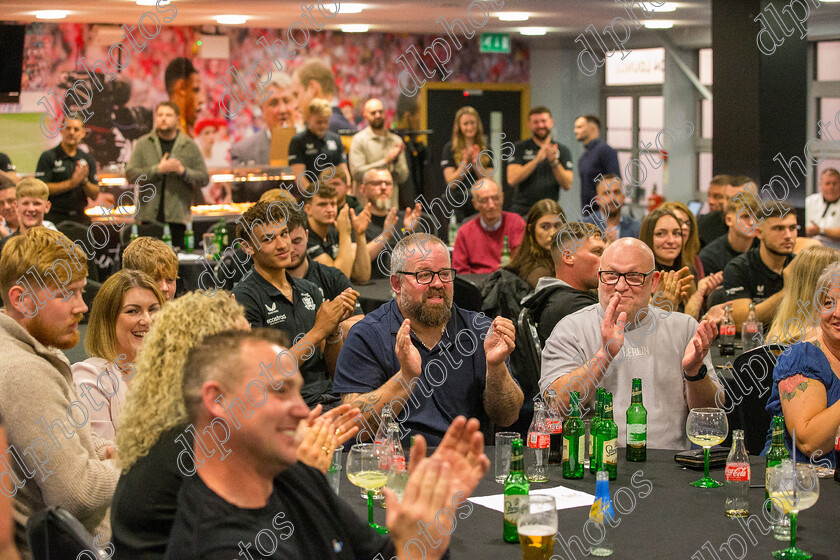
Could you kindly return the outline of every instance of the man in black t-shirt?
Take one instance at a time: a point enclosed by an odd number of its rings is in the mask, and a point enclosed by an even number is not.
[[[319,178],[323,170],[331,167],[340,168],[348,178],[350,174],[347,164],[347,156],[339,135],[329,130],[329,119],[331,112],[329,102],[322,99],[314,99],[309,103],[306,130],[293,136],[289,145],[289,155],[288,160],[294,174],[297,178],[297,184],[304,197],[311,197],[317,188]]]
[[[574,165],[571,154],[567,147],[552,140],[551,131],[554,124],[549,108],[540,106],[531,109],[529,113],[529,127],[531,131],[531,138],[516,143],[512,161],[507,165],[507,181],[514,189],[511,210],[525,217],[533,203],[544,198],[558,200],[560,189],[568,190],[572,187]]]
[[[253,258],[253,269],[234,287],[233,297],[244,306],[246,318],[252,327],[271,327],[285,332],[295,343],[291,350],[298,361],[305,384],[302,391],[308,404],[314,407],[317,403],[337,405],[338,401],[332,394],[332,378],[335,362],[344,340],[338,324],[354,312],[358,293],[350,288],[343,290],[340,295],[325,303],[318,287],[306,280],[296,278],[286,273],[291,264],[291,251],[288,225],[278,209],[283,204],[260,202],[247,210],[237,224],[237,238],[244,240],[242,247]],[[285,208],[285,216],[293,209]]]
[[[544,277],[539,280],[535,292],[523,299],[523,306],[531,309],[531,316],[536,325],[540,340],[543,345],[558,322],[566,316],[597,302],[598,270],[600,259],[606,247],[599,229],[591,224],[579,222],[569,222],[552,237],[551,253],[555,268],[555,277]]]
[[[184,369],[184,402],[189,422],[201,436],[188,451],[197,473],[184,481],[178,497],[178,509],[165,556],[169,560],[227,560],[231,558],[312,559],[325,560],[404,556],[414,538],[425,544],[426,558],[436,560],[445,553],[457,519],[465,519],[474,508],[466,500],[490,467],[477,421],[456,417],[433,456],[425,459],[426,443],[421,435],[416,438],[408,464],[409,476],[401,502],[390,488],[383,488],[388,507],[388,536],[380,535],[359,518],[344,501],[334,494],[321,472],[298,461],[299,441],[295,432],[310,413],[299,393],[303,381],[289,352],[262,328],[253,332],[230,331],[206,337],[190,351]],[[318,441],[307,435],[303,437],[316,452]],[[219,431],[228,433],[224,441],[215,438]],[[326,444],[321,447],[326,455],[333,454]],[[316,419],[309,431],[321,427]]]
[[[746,318],[750,302],[756,303],[757,319],[768,326],[774,318],[785,292],[785,278],[790,270],[790,264],[794,257],[793,251],[796,243],[798,226],[795,210],[787,203],[776,201],[768,210],[758,226],[759,247],[750,250],[734,258],[724,269],[722,286],[710,297],[710,306],[723,302],[731,302],[733,318],[738,331]]]
[[[99,193],[98,179],[96,172],[96,163],[92,155],[80,149],[80,145],[85,136],[84,121],[71,116],[65,118],[65,123],[61,129],[62,140],[59,145],[42,153],[36,167],[35,177],[45,182],[49,188],[51,208],[45,219],[57,224],[67,220],[85,224],[91,223],[84,212],[89,199],[96,199]]]
[[[732,199],[726,205],[725,218],[728,231],[726,235],[719,236],[701,250],[699,254],[705,275],[710,275],[723,270],[730,261],[744,252],[757,245],[756,232],[751,213],[747,209],[746,203],[741,199]]]

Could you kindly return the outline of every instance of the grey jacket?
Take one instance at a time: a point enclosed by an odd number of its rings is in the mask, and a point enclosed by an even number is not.
[[[158,164],[163,156],[159,138],[154,130],[138,140],[132,153],[130,161],[126,169],[126,179],[133,185],[142,175],[141,184],[154,184],[155,192],[153,196],[139,196],[139,210],[135,217],[137,221],[148,222],[157,220],[158,212],[165,175],[164,222],[185,224],[191,221],[191,205],[194,190],[204,186],[209,182],[209,175],[200,150],[193,140],[183,133],[179,131],[169,157],[178,159],[186,169],[183,178],[175,173],[162,174],[158,172]]]

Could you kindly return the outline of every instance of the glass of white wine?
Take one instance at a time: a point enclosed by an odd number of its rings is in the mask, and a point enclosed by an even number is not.
[[[709,475],[709,460],[710,448],[721,443],[726,437],[728,433],[728,422],[725,412],[718,408],[697,408],[690,410],[686,425],[687,436],[692,442],[704,448],[704,478],[690,483],[693,487],[708,488],[722,487],[722,483],[713,479]]]
[[[385,526],[377,524],[373,521],[373,491],[385,485],[387,481],[390,464],[390,454],[387,446],[373,443],[354,444],[349,451],[346,467],[347,475],[351,483],[366,490],[367,494],[368,518],[369,526],[381,534],[387,534],[388,532]]]
[[[790,517],[790,543],[789,548],[772,552],[772,557],[777,558],[799,560],[807,560],[813,558],[811,554],[796,547],[796,532],[797,516],[800,511],[809,508],[815,504],[819,496],[819,478],[811,465],[807,464],[797,464],[794,468],[794,463],[789,459],[784,459],[781,464],[770,469],[767,474],[767,485],[769,496],[776,506],[783,510]]]

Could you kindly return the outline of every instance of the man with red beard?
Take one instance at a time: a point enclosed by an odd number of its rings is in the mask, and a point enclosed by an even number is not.
[[[0,315],[0,345],[3,349],[3,359],[0,365],[0,403],[10,447],[3,452],[13,455],[3,462],[5,470],[0,477],[5,495],[14,494],[15,541],[25,557],[30,556],[24,529],[30,515],[51,506],[60,506],[71,512],[92,534],[110,535],[108,511],[120,472],[111,458],[113,444],[93,434],[88,423],[89,411],[103,406],[91,392],[76,393],[69,362],[61,351],[75,346],[79,340],[78,325],[87,309],[82,297],[87,275],[87,261],[83,252],[61,233],[38,226],[9,240],[0,259],[0,285],[4,310]],[[69,256],[66,247],[73,247]]]
[[[514,326],[510,320],[500,317],[491,320],[482,314],[464,310],[453,304],[453,282],[455,275],[446,245],[439,238],[414,234],[406,236],[396,244],[392,253],[390,284],[397,297],[369,314],[352,328],[339,356],[334,381],[334,391],[361,410],[359,439],[372,438],[377,429],[378,417],[384,405],[389,404],[398,422],[402,424],[401,438],[405,439],[414,434],[422,434],[431,445],[438,445],[451,422],[460,414],[478,418],[485,426],[490,421],[499,426],[508,426],[517,420],[524,396],[508,369],[508,358],[514,347]]]

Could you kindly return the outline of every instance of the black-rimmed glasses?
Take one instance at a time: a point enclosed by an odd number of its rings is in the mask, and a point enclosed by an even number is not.
[[[417,283],[422,285],[429,284],[433,281],[435,275],[437,275],[441,281],[445,283],[452,282],[456,275],[456,270],[453,268],[446,268],[438,271],[422,270],[417,272],[397,271],[397,273],[402,274],[410,275],[414,276]]]
[[[641,286],[645,281],[647,277],[656,271],[652,270],[646,273],[636,272],[632,272],[622,273],[614,271],[605,271],[599,270],[598,275],[600,282],[607,285],[616,285],[623,276],[628,286]]]

